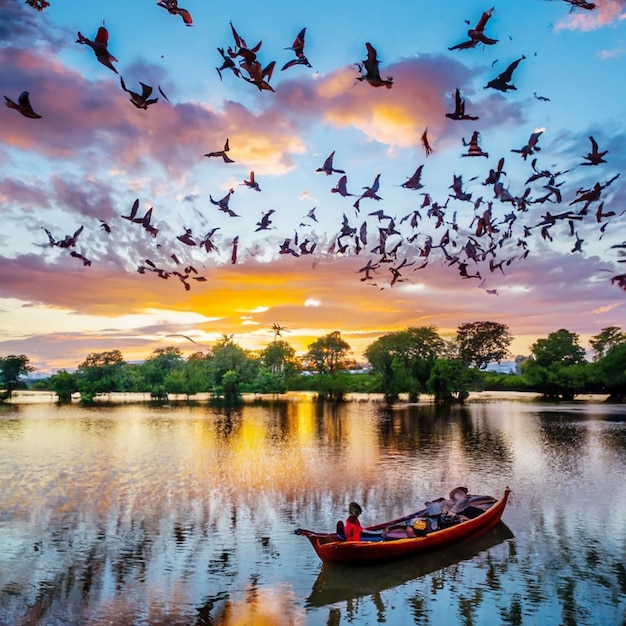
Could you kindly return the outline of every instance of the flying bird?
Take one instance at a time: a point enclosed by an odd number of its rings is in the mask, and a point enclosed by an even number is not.
[[[158,0],[157,5],[167,10],[169,14],[175,15],[179,15],[183,20],[186,26],[192,26],[193,22],[192,17],[188,10],[178,7],[178,0]]]
[[[366,42],[367,55],[367,59],[359,63],[356,64],[362,76],[357,77],[357,80],[368,82],[371,86],[376,87],[384,86],[388,89],[391,89],[393,82],[393,77],[389,76],[385,79],[381,78],[379,70],[379,63],[376,50],[369,42]],[[363,70],[365,70],[365,74],[363,74]]]
[[[339,193],[342,197],[353,196],[357,194],[352,194],[347,191],[347,176],[343,174],[338,181],[336,186],[331,189],[331,193]]]
[[[516,87],[511,82],[513,73],[521,61],[526,58],[524,54],[521,57],[510,64],[506,70],[490,81],[486,84],[485,88],[492,88],[504,92],[511,90],[516,90]]]
[[[213,237],[218,230],[220,230],[220,227],[214,227],[198,242],[198,246],[204,248],[207,253],[210,253],[214,251],[218,253],[218,249],[213,241]]]
[[[238,250],[239,237],[238,235],[233,238],[231,254],[231,264],[236,264],[237,260]]]
[[[421,142],[424,149],[427,157],[431,155],[433,151],[433,150],[431,146],[430,145],[427,134],[428,129],[426,128],[423,133],[421,137]]]
[[[362,199],[368,198],[376,200],[381,200],[382,198],[376,194],[379,188],[380,176],[382,175],[377,174],[373,183],[370,187],[363,187],[364,191],[361,195],[356,201],[353,206],[358,213],[360,209],[359,204]]]
[[[310,68],[312,67],[304,53],[305,37],[306,27],[300,31],[294,40],[291,47],[285,48],[287,50],[293,50],[296,56],[296,58],[289,61],[281,68],[281,71],[285,70],[295,65],[302,64]]]
[[[169,334],[164,336],[169,337],[180,337],[185,339],[197,345],[201,345],[196,341],[192,338],[184,334],[181,334],[178,333],[174,334]]]
[[[40,12],[45,8],[49,7],[50,3],[45,0],[26,0],[26,3],[33,8]]]
[[[598,149],[598,145],[596,141],[593,136],[588,136],[591,143],[592,149],[587,155],[583,157],[586,161],[580,164],[583,165],[597,165],[601,163],[606,163],[603,157],[608,153],[608,149],[600,152]]]
[[[204,154],[204,156],[209,157],[221,157],[225,163],[235,163],[226,153],[230,151],[229,140],[227,137],[223,150],[218,151],[214,151],[209,153]]]
[[[246,186],[249,188],[260,192],[262,190],[261,189],[255,179],[254,171],[250,171],[250,180],[246,180],[241,184]]]
[[[275,211],[274,209],[270,209],[270,210],[263,214],[260,220],[256,224],[257,227],[254,232],[258,232],[262,230],[270,230],[271,216]]]
[[[315,214],[316,207],[314,207],[305,215],[303,219],[311,219],[315,222],[317,223],[318,222],[317,218]]]
[[[484,33],[484,30],[492,14],[494,7],[493,7],[488,10],[483,12],[478,22],[474,28],[467,31],[469,39],[453,46],[448,50],[468,49],[476,47],[480,43],[487,45],[494,45],[498,40],[487,37]]]
[[[463,138],[463,146],[468,146],[468,150],[467,153],[460,155],[463,157],[474,157],[481,156],[488,157],[488,153],[482,150],[479,145],[479,138],[480,134],[478,131],[474,131],[470,140],[467,144]]]
[[[527,144],[520,149],[511,149],[512,152],[520,153],[525,161],[527,157],[541,150],[537,143],[541,134],[546,130],[542,128],[541,129],[537,129],[531,134]]]
[[[73,251],[70,252],[70,256],[77,258],[81,260],[83,264],[83,266],[90,266],[92,265],[92,261],[86,257],[84,255],[73,250]]]
[[[479,120],[478,116],[472,116],[465,113],[465,101],[461,97],[459,88],[457,88],[455,92],[455,109],[453,112],[444,114],[446,117],[455,120]]]
[[[176,237],[176,239],[189,246],[196,246],[197,244],[193,237],[192,228],[186,228],[184,234]]]
[[[85,44],[92,48],[99,62],[117,74],[118,72],[112,63],[119,61],[108,51],[108,41],[109,35],[108,30],[103,26],[99,26],[95,39],[93,41],[83,36],[79,31],[77,34],[78,38],[76,42],[81,44]]]
[[[18,102],[16,103],[4,95],[5,103],[7,107],[17,110],[25,117],[33,119],[38,119],[42,117],[33,110],[31,105],[28,91],[23,91],[18,98]]]
[[[153,90],[152,87],[141,82],[139,83],[143,89],[141,94],[128,89],[125,84],[122,76],[120,79],[122,89],[130,95],[130,101],[136,108],[140,109],[147,110],[148,106],[157,102],[159,98],[150,98]]]
[[[591,10],[595,9],[596,5],[595,3],[584,0],[562,0],[569,4],[573,7],[578,7],[587,10]]]
[[[241,217],[229,208],[229,201],[231,196],[234,192],[234,188],[231,188],[226,196],[225,196],[219,200],[214,200],[210,193],[209,196],[210,202],[215,205],[219,207],[219,210],[226,213],[232,217]]]
[[[67,248],[74,247],[80,234],[83,232],[84,226],[81,225],[72,235],[65,235],[64,239],[55,241],[53,245],[63,248]],[[49,232],[45,229],[48,236],[51,241],[51,236]]]
[[[423,168],[423,164],[418,167],[414,173],[406,182],[401,185],[404,188],[415,190],[419,190],[425,186],[421,184],[421,177]]]
[[[136,221],[136,217],[139,206],[139,199],[137,198],[134,202],[131,208],[130,214],[128,216],[122,215],[121,217],[128,220],[133,222]]]
[[[265,90],[275,92],[269,82],[271,79],[275,65],[275,61],[270,62],[264,69],[259,61],[254,61],[250,63],[239,64],[241,67],[247,69],[248,73],[248,77],[242,75],[241,77],[248,82],[257,86],[257,88],[261,91]]]
[[[335,151],[333,151],[327,158],[322,166],[316,169],[316,172],[323,172],[327,175],[331,175],[333,172],[338,173],[344,174],[346,172],[343,170],[333,168],[333,162]]]
[[[221,80],[222,80],[222,70],[230,69],[236,76],[240,77],[240,71],[231,57],[226,55],[223,48],[216,48],[222,57],[224,63],[219,67],[215,67]]]

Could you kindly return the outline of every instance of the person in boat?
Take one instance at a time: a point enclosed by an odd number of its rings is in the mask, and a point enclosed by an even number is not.
[[[353,501],[349,505],[348,509],[349,515],[344,525],[344,533],[347,541],[361,541],[362,527],[359,518],[362,512],[362,508],[358,503]]]
[[[366,542],[379,541],[383,540],[383,530],[364,530],[359,519],[362,512],[361,506],[356,502],[350,502],[348,509],[349,515],[345,522],[340,520],[337,524],[337,529],[336,533],[338,538],[343,541],[361,541]]]

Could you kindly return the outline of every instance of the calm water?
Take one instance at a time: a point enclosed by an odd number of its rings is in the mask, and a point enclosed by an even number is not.
[[[90,408],[35,404],[0,407],[0,625],[95,625],[355,625],[619,625],[626,624],[626,408],[584,403],[549,405],[517,400],[484,401],[444,410],[425,404],[388,409],[376,402],[355,402],[340,406],[322,406],[305,399],[249,405],[229,412],[204,405],[155,407],[144,403]],[[362,504],[364,524],[390,519],[421,507],[426,500],[443,495],[462,484],[472,492],[500,496],[507,485],[513,490],[501,526],[480,539],[429,556],[375,568],[323,568],[306,539],[293,533],[296,526],[331,531],[353,498]]]

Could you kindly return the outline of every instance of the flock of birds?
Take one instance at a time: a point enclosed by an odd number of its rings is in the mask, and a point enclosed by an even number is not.
[[[467,189],[463,174],[453,174],[447,197],[442,202],[423,189],[424,163],[419,165],[412,176],[398,186],[422,196],[416,206],[401,216],[378,209],[365,212],[363,204],[381,201],[381,173],[358,193],[348,192],[348,174],[334,165],[334,149],[316,171],[327,176],[340,175],[330,192],[352,201],[353,219],[344,212],[336,233],[331,238],[319,239],[311,229],[318,222],[315,207],[302,217],[297,230],[278,245],[277,254],[298,257],[310,255],[369,255],[368,259],[357,272],[361,281],[383,288],[410,280],[408,274],[428,266],[438,252],[440,262],[455,268],[462,279],[474,279],[490,294],[498,295],[497,289],[488,289],[489,273],[504,272],[513,262],[527,258],[530,252],[529,241],[536,231],[543,241],[553,242],[560,225],[571,240],[571,253],[583,252],[580,224],[594,220],[601,239],[617,211],[605,209],[606,191],[620,176],[600,177],[592,186],[577,189],[573,194],[563,187],[567,170],[555,171],[541,167],[538,156],[543,128],[531,133],[526,144],[510,151],[529,164],[528,177],[520,189],[512,190],[505,169],[505,157],[500,157],[481,181],[477,175],[466,182],[478,181],[480,195]],[[207,254],[219,253],[217,238],[222,226],[214,226],[197,236],[190,227],[174,237],[181,247],[164,260],[142,259],[136,269],[140,274],[151,273],[163,279],[178,278],[186,290],[207,279],[189,262],[184,250],[202,250]],[[259,57],[262,41],[250,47],[230,22],[233,44],[217,48],[222,62],[216,69],[221,81],[226,71],[263,91],[275,91],[271,83],[276,61],[262,62]],[[381,76],[377,51],[371,43],[365,42],[366,59],[355,63],[356,79],[376,88],[393,89],[393,76]],[[465,39],[449,48],[450,52],[494,45],[499,41],[486,33],[494,8],[484,11]],[[76,43],[91,47],[98,61],[117,75],[116,59],[108,49],[109,34],[103,22],[93,41],[78,32]],[[74,233],[58,239],[46,228],[48,245],[64,249],[88,267],[93,261],[76,249],[84,226],[80,226]],[[153,222],[153,207],[140,216],[138,197],[123,219],[144,230],[150,238],[158,238],[159,230]],[[512,75],[526,57],[522,55],[486,83],[485,88],[505,93],[516,89]],[[158,101],[151,86],[140,82],[141,91],[131,91],[120,76],[121,87],[135,107],[146,110]],[[298,65],[313,67],[304,52],[306,28],[300,30],[288,48],[295,56],[281,67],[281,72]],[[600,148],[594,136],[589,136],[590,148],[575,166],[603,167],[608,150]],[[469,113],[459,88],[454,91],[454,107],[445,117],[456,122],[476,122],[480,116]],[[481,144],[481,132],[474,129],[468,141],[462,138],[463,158],[489,158],[489,153]],[[43,117],[33,110],[29,92],[23,91],[15,101],[5,95],[6,106],[33,120]],[[161,0],[156,4],[182,19],[186,26],[193,26],[192,15],[174,0]],[[234,187],[222,199],[208,198],[227,219],[241,217],[230,205]],[[221,160],[226,166],[236,162],[230,155],[230,143],[227,137],[222,148],[204,154],[205,158]],[[254,233],[273,230],[274,208],[262,213]],[[240,237],[236,235],[229,242],[229,262],[237,263]],[[241,185],[260,193],[262,189],[252,170]],[[420,139],[426,160],[434,152],[425,129]],[[595,4],[581,0],[562,0],[581,9],[594,10]],[[611,282],[626,291],[626,273],[611,276]],[[46,1],[27,0],[28,4],[40,12],[50,4]],[[539,219],[529,222],[531,209],[538,204],[543,212]],[[106,220],[99,220],[102,231],[109,236],[114,228]],[[626,257],[626,242],[611,247]],[[549,102],[549,98],[533,93],[537,99]],[[159,86],[158,92],[169,101]]]

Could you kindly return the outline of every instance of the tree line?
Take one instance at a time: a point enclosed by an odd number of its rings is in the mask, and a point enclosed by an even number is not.
[[[304,355],[297,357],[293,347],[275,332],[274,340],[260,351],[245,350],[235,342],[232,335],[224,335],[210,347],[185,357],[177,347],[156,348],[142,363],[127,363],[119,349],[90,353],[75,371],[60,370],[48,378],[33,383],[31,387],[55,392],[61,402],[68,402],[77,391],[83,402],[92,402],[96,396],[116,392],[143,392],[158,400],[166,399],[172,393],[190,398],[201,392],[234,403],[243,392],[275,394],[298,390],[314,390],[321,399],[340,400],[349,392],[381,393],[389,403],[397,401],[401,394],[408,394],[409,401],[416,401],[421,394],[431,394],[437,402],[461,402],[473,391],[484,390],[535,391],[547,398],[570,400],[582,393],[606,393],[612,402],[624,402],[626,398],[626,334],[617,326],[604,328],[590,340],[593,358],[589,360],[577,334],[562,328],[531,344],[530,355],[515,357],[515,371],[508,374],[485,371],[488,365],[508,358],[513,337],[506,325],[489,320],[460,324],[453,338],[442,338],[435,326],[413,327],[381,335],[363,351],[369,367],[359,369],[351,355],[351,347],[336,330],[313,341]],[[0,358],[0,382],[6,399],[34,369],[26,355],[10,355]]]

